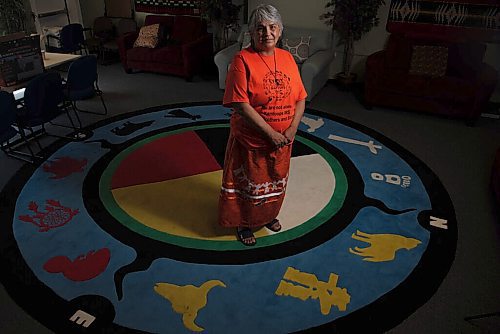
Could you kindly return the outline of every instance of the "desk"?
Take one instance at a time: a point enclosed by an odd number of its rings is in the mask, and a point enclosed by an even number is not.
[[[53,69],[57,67],[66,63],[71,62],[81,57],[82,55],[69,54],[57,53],[51,53],[45,52],[45,57],[43,58],[44,66],[45,70]],[[14,94],[16,100],[20,100],[24,97],[24,93],[25,87],[30,80],[26,80],[26,81],[18,83],[18,84],[7,87],[1,87],[2,90],[10,92]]]
[[[43,59],[45,69],[51,69],[53,68],[72,61],[82,56],[80,55],[71,54],[55,53],[45,52],[45,55]]]

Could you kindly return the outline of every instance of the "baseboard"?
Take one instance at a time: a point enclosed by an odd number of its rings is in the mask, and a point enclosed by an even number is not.
[[[481,113],[481,117],[496,119],[500,119],[500,102],[489,102],[487,109],[485,112]]]

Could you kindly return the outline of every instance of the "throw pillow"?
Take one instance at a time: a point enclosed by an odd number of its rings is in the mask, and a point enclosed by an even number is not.
[[[297,64],[300,64],[307,60],[309,56],[309,48],[310,44],[311,36],[306,37],[288,38],[283,40],[282,48],[290,52],[294,58]]]
[[[413,46],[409,73],[413,75],[420,75],[432,77],[441,77],[446,74],[448,58],[448,48],[443,46],[417,45],[419,46]]]
[[[245,49],[251,46],[251,36],[249,32],[244,32],[241,45],[241,50]]]
[[[159,40],[160,26],[159,24],[154,24],[152,25],[144,26],[140,29],[138,37],[134,43],[133,47],[140,47],[155,48],[158,44]]]

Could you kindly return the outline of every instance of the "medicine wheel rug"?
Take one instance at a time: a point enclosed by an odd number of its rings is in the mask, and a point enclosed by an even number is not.
[[[230,110],[214,103],[162,106],[108,119],[86,128],[80,141],[59,141],[50,147],[49,158],[36,166],[26,165],[10,180],[1,193],[1,280],[12,298],[33,317],[57,333],[205,333],[383,332],[399,324],[432,296],[446,275],[454,258],[457,236],[455,212],[449,196],[436,175],[420,160],[388,138],[363,126],[329,114],[307,109],[299,128],[294,146],[286,198],[279,217],[284,229],[277,233],[263,229],[256,231],[257,245],[247,248],[237,240],[234,231],[217,226],[217,209],[225,147],[229,132]]]

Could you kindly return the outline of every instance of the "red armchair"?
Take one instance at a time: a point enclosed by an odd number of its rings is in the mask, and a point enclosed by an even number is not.
[[[376,106],[394,107],[443,115],[460,118],[473,122],[480,116],[496,86],[497,76],[496,69],[482,62],[486,47],[484,44],[468,42],[453,42],[415,35],[391,34],[385,50],[374,53],[367,58],[365,80],[365,102],[367,107]],[[446,71],[440,75],[424,75],[417,73],[411,68],[415,61],[412,55],[416,46],[431,46],[444,47],[440,50],[447,50],[447,58],[444,66]],[[433,66],[437,59],[432,59],[429,66]]]
[[[207,61],[213,58],[212,35],[207,33],[206,22],[198,17],[184,16],[174,16],[148,15],[145,19],[145,25],[160,24],[168,36],[168,41],[161,43],[155,48],[137,47],[133,47],[134,42],[138,36],[138,32],[128,33],[118,39],[118,43],[121,62],[126,72],[131,73],[135,70],[175,75],[191,80],[194,75],[202,71]]]

